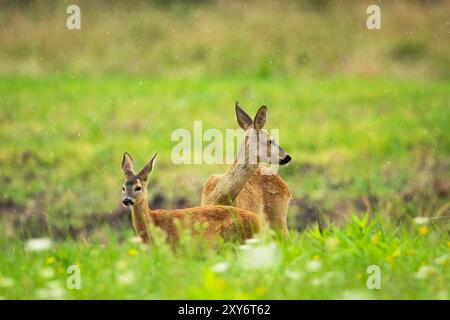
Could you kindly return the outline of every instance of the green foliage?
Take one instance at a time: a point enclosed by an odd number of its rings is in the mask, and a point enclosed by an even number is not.
[[[24,243],[1,240],[0,246],[3,256],[0,262],[0,297],[10,299],[177,299],[437,299],[448,299],[450,295],[448,284],[450,280],[450,239],[436,228],[422,235],[417,228],[410,232],[397,231],[384,218],[370,224],[366,215],[362,220],[355,217],[352,222],[341,228],[331,226],[320,232],[316,228],[302,234],[293,232],[291,242],[274,242],[268,236],[242,246],[229,243],[220,245],[216,250],[202,245],[202,249],[189,239],[183,240],[180,248],[175,253],[158,237],[157,246],[152,249],[132,241],[131,232],[126,233],[130,240],[120,242],[112,231],[100,240],[85,242],[57,242],[47,251],[24,251]],[[71,290],[66,288],[68,265],[80,265],[81,275],[81,290]],[[377,265],[381,271],[381,289],[369,290],[366,285],[367,279],[372,275],[366,271],[370,265]]]
[[[290,207],[291,227],[302,226],[307,215],[323,216],[327,223],[339,214],[344,215],[378,209],[382,212],[394,212],[399,219],[416,215],[432,216],[446,205],[448,194],[450,141],[447,128],[449,92],[449,82],[407,82],[382,79],[351,79],[339,78],[322,81],[289,79],[231,79],[215,78],[172,80],[157,78],[114,77],[88,78],[50,77],[38,79],[19,77],[0,78],[0,144],[1,185],[0,204],[7,219],[35,220],[41,231],[29,233],[31,227],[25,229],[25,235],[34,236],[56,232],[69,234],[70,226],[83,226],[84,218],[93,213],[105,216],[120,207],[120,187],[123,181],[120,165],[123,151],[133,154],[137,166],[143,165],[153,153],[158,152],[158,162],[150,180],[149,191],[152,196],[163,195],[166,208],[177,207],[180,201],[186,205],[199,205],[201,187],[210,174],[225,171],[228,165],[173,165],[170,153],[177,142],[171,140],[171,133],[178,128],[186,128],[192,132],[194,120],[203,120],[203,130],[214,127],[224,132],[226,128],[238,128],[234,113],[234,101],[238,98],[249,113],[254,113],[261,104],[268,105],[267,129],[280,129],[280,145],[293,156],[290,166],[280,168],[279,173],[287,182],[298,204]]]

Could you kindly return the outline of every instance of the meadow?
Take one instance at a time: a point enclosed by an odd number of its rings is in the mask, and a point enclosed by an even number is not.
[[[161,241],[153,250],[135,243],[130,232],[125,233],[130,239],[120,242],[115,232],[110,232],[102,239],[87,241],[69,241],[55,243],[51,249],[44,251],[24,251],[21,242],[1,242],[2,251],[5,255],[1,263],[0,293],[3,298],[16,299],[233,299],[448,299],[449,266],[449,253],[450,244],[440,232],[434,228],[428,232],[425,228],[411,232],[402,227],[388,225],[384,220],[368,223],[366,218],[354,219],[343,228],[328,227],[324,230],[312,229],[302,234],[294,233],[290,243],[276,243],[268,238],[247,245],[225,244],[217,250],[200,250],[187,237],[176,254]],[[66,271],[68,265],[79,265],[81,272],[81,288],[70,290],[65,287],[69,276]],[[381,289],[369,290],[366,283],[372,273],[367,273],[367,267],[377,265],[381,272]]]
[[[0,187],[0,299],[428,299],[450,299],[450,132],[448,128],[450,94],[448,41],[430,41],[448,36],[443,23],[448,2],[438,2],[426,7],[421,1],[411,7],[400,1],[386,5],[384,30],[371,36],[354,21],[365,16],[365,6],[343,1],[340,6],[324,0],[319,8],[311,1],[282,4],[264,3],[273,10],[266,10],[251,1],[247,9],[235,2],[201,2],[185,6],[176,2],[166,6],[156,1],[151,7],[136,1],[129,9],[120,2],[102,11],[100,5],[87,9],[82,30],[74,34],[64,28],[64,3],[52,6],[47,2],[25,1],[21,6],[6,1],[0,12]],[[159,157],[148,187],[152,208],[178,208],[199,205],[202,186],[210,174],[224,172],[228,165],[175,165],[171,160],[173,130],[181,127],[193,131],[194,121],[202,120],[203,128],[238,129],[233,107],[237,99],[252,116],[261,104],[268,105],[267,129],[280,129],[279,144],[294,158],[290,164],[278,170],[294,195],[289,208],[290,241],[275,240],[266,234],[246,244],[224,243],[216,250],[205,248],[185,235],[178,251],[174,252],[159,238],[157,247],[148,248],[136,242],[128,210],[121,205],[121,187],[124,179],[120,167],[123,152],[130,151],[139,167],[157,151]],[[69,290],[66,286],[68,266],[77,264],[81,271],[81,290]],[[368,266],[381,268],[381,289],[367,289]],[[45,245],[34,247],[32,239],[44,239]],[[291,30],[302,30],[294,38]]]
[[[448,298],[448,257],[450,248],[448,230],[448,129],[448,83],[444,81],[407,83],[383,79],[370,80],[334,79],[325,81],[271,80],[250,79],[238,81],[223,79],[196,80],[51,78],[45,80],[19,77],[0,80],[0,93],[5,97],[2,112],[2,213],[5,230],[2,239],[0,295],[9,298],[68,298],[346,298]],[[294,195],[289,214],[293,238],[289,244],[262,239],[251,254],[237,244],[226,246],[218,252],[197,250],[188,243],[175,255],[168,248],[147,250],[129,241],[133,234],[127,209],[121,208],[120,190],[123,178],[120,166],[122,152],[129,151],[141,165],[156,151],[160,157],[149,184],[153,207],[177,207],[199,204],[202,184],[211,173],[224,171],[227,165],[173,165],[169,157],[176,142],[169,143],[171,132],[176,128],[192,128],[194,119],[202,119],[205,127],[236,128],[233,106],[234,96],[239,96],[247,109],[256,110],[258,100],[269,106],[268,128],[280,127],[280,143],[293,157],[293,163],[279,170]],[[65,290],[66,268],[75,262],[82,266],[82,290]],[[366,268],[373,264],[382,267],[382,290],[372,291],[365,288]],[[24,248],[27,239],[44,236],[56,239],[49,251],[27,252]],[[226,272],[212,272],[218,263],[227,265]],[[425,217],[425,224],[414,224],[414,217]],[[239,259],[257,259],[249,267]],[[369,221],[362,222],[364,213]]]

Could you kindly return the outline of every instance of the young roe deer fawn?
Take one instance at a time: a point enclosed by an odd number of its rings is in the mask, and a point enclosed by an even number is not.
[[[130,207],[132,216],[133,225],[137,234],[144,243],[150,244],[152,240],[149,228],[150,224],[163,230],[167,235],[167,240],[173,244],[177,244],[179,237],[179,232],[183,231],[177,227],[189,228],[194,236],[202,236],[212,242],[218,237],[228,240],[243,240],[254,237],[252,236],[261,231],[261,224],[258,216],[254,213],[244,209],[227,206],[207,206],[170,210],[151,210],[148,204],[147,193],[148,177],[153,168],[153,166],[156,155],[152,157],[139,173],[135,174],[132,157],[128,153],[124,153],[121,166],[125,176],[125,182],[122,188],[123,200],[123,204]],[[198,225],[204,226],[204,230],[199,230]]]
[[[273,172],[269,174],[263,174],[263,170],[269,170],[259,166],[260,163],[284,165],[290,162],[291,158],[274,140],[263,128],[266,121],[267,106],[260,107],[253,121],[241,107],[237,101],[235,109],[238,123],[245,132],[243,141],[240,147],[238,155],[231,167],[223,174],[209,176],[202,193],[202,205],[220,204],[236,206],[263,215],[264,219],[272,229],[288,237],[289,234],[286,221],[289,202],[291,198],[291,194],[286,184],[279,175]]]

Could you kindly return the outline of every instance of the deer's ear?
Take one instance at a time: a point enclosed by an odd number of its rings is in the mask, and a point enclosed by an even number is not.
[[[236,115],[239,126],[243,129],[246,130],[253,125],[253,122],[249,115],[242,109],[239,103],[239,102],[236,101],[236,105],[235,107],[236,111]]]
[[[255,116],[254,123],[254,128],[257,130],[262,129],[264,126],[266,121],[267,115],[267,107],[265,106],[261,106]]]
[[[137,175],[138,178],[143,181],[147,181],[148,177],[148,176],[151,172],[153,168],[154,162],[157,155],[156,152],[155,154],[142,169]]]
[[[126,152],[125,152],[122,160],[121,167],[123,171],[126,178],[129,178],[135,175],[133,165],[133,160],[130,154]]]

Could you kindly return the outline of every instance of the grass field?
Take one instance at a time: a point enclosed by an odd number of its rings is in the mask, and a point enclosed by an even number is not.
[[[9,78],[0,80],[0,92],[3,101],[1,135],[2,151],[0,155],[2,190],[2,206],[13,210],[17,208],[48,221],[50,233],[53,222],[57,225],[67,218],[75,220],[90,213],[108,213],[119,207],[122,176],[120,169],[121,156],[125,150],[133,154],[139,166],[155,152],[159,152],[159,161],[149,190],[152,195],[160,195],[172,202],[178,197],[194,204],[199,203],[201,188],[209,174],[224,171],[227,165],[171,165],[171,151],[177,142],[170,142],[171,133],[177,128],[193,129],[194,120],[203,120],[203,128],[237,128],[234,112],[234,101],[237,96],[246,108],[254,112],[261,103],[270,106],[267,129],[280,129],[280,143],[294,158],[292,165],[280,169],[280,173],[287,181],[295,197],[312,205],[320,203],[320,209],[330,209],[340,206],[343,211],[352,211],[356,205],[362,211],[375,209],[386,210],[386,206],[394,204],[399,196],[409,199],[395,214],[400,218],[402,214],[431,216],[446,202],[448,191],[450,142],[447,127],[449,90],[449,82],[406,82],[383,79],[373,80],[358,79],[306,80],[228,80],[224,79],[178,80],[119,78],[85,79],[49,78],[44,80],[28,78]],[[408,211],[410,203],[419,206]]]
[[[0,265],[0,294],[2,298],[17,299],[29,298],[40,299],[205,299],[448,299],[450,294],[448,286],[450,279],[450,240],[437,228],[422,227],[411,232],[402,227],[388,225],[384,219],[371,224],[364,219],[356,219],[341,229],[329,227],[321,232],[317,229],[312,229],[302,234],[294,233],[291,243],[275,243],[267,239],[240,247],[232,244],[222,246],[218,251],[200,250],[187,239],[175,255],[163,242],[151,250],[130,241],[120,242],[114,232],[108,233],[104,239],[95,241],[59,242],[46,252],[23,251],[23,243],[2,241],[0,245],[4,256]],[[66,290],[67,267],[74,264],[79,265],[81,274],[81,290]],[[365,284],[370,275],[366,269],[372,265],[379,266],[381,273],[381,289],[369,290]]]
[[[31,0],[14,1],[4,0],[9,3],[0,9],[0,42],[3,55],[0,64],[0,74],[44,76],[50,74],[115,75],[120,74],[146,75],[166,77],[224,75],[235,78],[254,76],[266,78],[292,76],[317,76],[326,77],[338,75],[381,76],[386,75],[406,79],[449,78],[448,15],[450,3],[445,1],[416,0],[380,1],[382,13],[382,30],[373,31],[366,29],[367,7],[374,2],[370,0],[355,1],[351,0],[332,1],[326,0],[273,1],[269,0],[231,1],[209,0],[183,1],[174,0],[160,1],[121,0],[75,1],[81,7],[81,30],[72,31],[65,28],[66,10],[71,1]]]
[[[449,270],[448,265],[449,244],[448,221],[444,217],[426,225],[413,224],[413,217],[448,216],[449,147],[448,120],[449,83],[444,81],[422,82],[341,78],[326,80],[203,79],[179,80],[132,78],[45,78],[8,77],[0,80],[0,95],[2,99],[0,138],[1,142],[2,219],[6,232],[2,237],[0,269],[0,297],[9,298],[126,298],[449,298]],[[293,238],[291,243],[272,243],[266,238],[250,254],[236,245],[225,245],[219,252],[195,250],[188,244],[174,256],[166,247],[149,251],[128,241],[133,235],[127,211],[120,208],[122,175],[120,165],[122,152],[126,150],[133,154],[137,163],[141,164],[156,151],[160,158],[148,187],[152,198],[163,198],[159,205],[167,208],[199,204],[202,184],[210,173],[224,171],[227,165],[173,165],[170,160],[171,147],[170,134],[176,128],[192,129],[194,120],[204,120],[204,128],[236,128],[233,106],[236,96],[251,114],[262,103],[269,105],[268,128],[280,128],[280,144],[294,157],[292,164],[278,171],[287,182],[294,196],[289,213]],[[50,236],[58,240],[48,252],[27,252],[23,244],[28,238]],[[79,262],[82,272],[82,291],[65,289],[66,267]],[[382,269],[382,290],[368,290],[365,286],[366,268],[373,263]],[[226,262],[227,272],[213,272],[215,264]],[[119,224],[107,217],[122,212]],[[370,224],[359,220],[366,213],[370,216]],[[258,264],[267,265],[261,270],[253,270]],[[249,258],[258,261],[247,266]],[[356,223],[351,215],[360,215]],[[95,225],[86,231],[88,222]],[[78,241],[70,240],[72,234]]]

